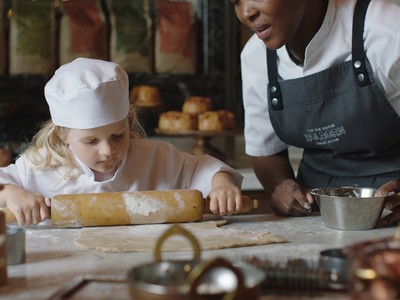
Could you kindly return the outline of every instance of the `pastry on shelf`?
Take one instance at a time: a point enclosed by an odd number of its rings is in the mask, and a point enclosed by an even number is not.
[[[236,128],[236,124],[235,117],[233,113],[225,110],[218,110],[216,111],[208,111],[203,113],[198,116],[198,129],[201,131],[221,131],[228,130]]]
[[[131,89],[130,94],[130,100],[132,104],[136,103],[139,108],[156,108],[161,106],[162,105],[159,88],[157,86],[145,85],[138,85],[140,86],[135,86]]]
[[[197,128],[197,117],[194,116],[188,113],[183,112],[179,111],[168,111],[160,114],[158,125],[158,128],[163,131],[170,132],[178,132],[196,130]]]
[[[210,111],[212,107],[212,102],[210,98],[198,96],[193,96],[185,99],[182,109],[183,112],[195,115],[198,115],[207,111]]]

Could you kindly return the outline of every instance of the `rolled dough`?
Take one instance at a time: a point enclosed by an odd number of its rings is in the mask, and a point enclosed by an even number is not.
[[[94,249],[106,252],[144,252],[153,251],[158,239],[171,225],[169,224],[153,224],[149,225],[112,226],[106,227],[92,227],[82,228],[78,236],[75,240],[75,244],[88,249]],[[260,232],[246,231],[219,227],[226,223],[226,220],[221,221],[213,221],[189,223],[185,223],[179,224],[193,234],[199,242],[202,250],[211,250],[247,246],[286,242],[286,240],[275,236],[266,231]],[[164,243],[161,250],[170,252],[181,251],[192,251],[193,249],[190,243],[185,237],[178,235],[172,235]]]

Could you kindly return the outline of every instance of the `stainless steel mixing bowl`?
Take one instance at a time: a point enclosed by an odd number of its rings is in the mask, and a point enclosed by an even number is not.
[[[309,193],[313,196],[319,207],[321,212],[321,215],[326,226],[333,229],[346,230],[365,230],[375,228],[382,214],[384,205],[385,197],[378,197],[374,196],[376,189],[367,187],[341,187],[337,188],[319,188],[310,190]]]

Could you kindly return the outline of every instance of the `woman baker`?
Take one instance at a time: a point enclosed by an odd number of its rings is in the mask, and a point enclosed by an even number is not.
[[[385,206],[393,212],[381,220],[381,225],[388,225],[400,220],[400,180],[400,85],[400,6],[393,2],[381,0],[232,0],[238,19],[255,33],[246,44],[241,55],[241,61],[245,115],[245,131],[246,153],[252,157],[255,173],[266,190],[271,193],[270,206],[276,214],[300,216],[311,212],[312,197],[306,192],[308,188],[349,185],[377,187],[379,194],[389,195]],[[289,145],[305,149],[296,178],[287,154]]]

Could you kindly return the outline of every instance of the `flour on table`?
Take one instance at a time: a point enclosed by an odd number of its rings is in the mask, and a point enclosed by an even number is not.
[[[172,225],[168,224],[150,224],[148,225],[114,226],[102,227],[92,227],[82,228],[78,236],[75,240],[76,244],[85,248],[99,250],[105,252],[146,252],[153,251],[157,241],[162,234]],[[181,223],[180,225],[192,233],[199,242],[202,250],[212,250],[228,248],[249,246],[287,242],[281,238],[264,231],[248,231],[219,227],[227,221],[223,220],[221,221],[214,221],[187,223]],[[162,247],[162,251],[172,252],[181,251],[193,251],[192,247],[186,238],[179,235],[172,235],[164,243]]]

